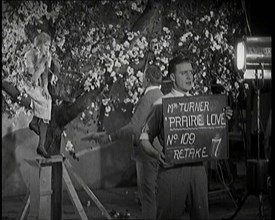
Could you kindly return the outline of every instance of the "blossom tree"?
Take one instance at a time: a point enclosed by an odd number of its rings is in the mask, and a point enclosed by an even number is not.
[[[237,1],[186,1],[174,0],[168,1],[140,0],[130,1],[122,0],[117,1],[15,1],[2,3],[2,60],[3,64],[2,73],[2,111],[13,117],[22,109],[29,113],[30,98],[21,90],[25,70],[23,57],[26,51],[31,48],[34,37],[40,31],[47,31],[52,36],[51,52],[53,56],[50,79],[50,92],[53,98],[52,120],[47,132],[46,148],[50,154],[58,154],[60,150],[61,136],[65,126],[75,118],[80,116],[84,123],[92,119],[96,121],[101,130],[103,117],[108,117],[109,113],[117,109],[120,103],[129,104],[134,107],[143,91],[142,84],[142,77],[147,64],[154,63],[159,66],[165,79],[168,72],[168,61],[174,55],[188,52],[194,63],[196,86],[192,92],[196,94],[211,94],[213,84],[221,86],[222,91],[236,98],[243,86],[242,78],[234,69],[234,46],[236,39],[244,35],[243,15]],[[110,90],[115,82],[124,88],[127,95],[122,99],[111,95]]]

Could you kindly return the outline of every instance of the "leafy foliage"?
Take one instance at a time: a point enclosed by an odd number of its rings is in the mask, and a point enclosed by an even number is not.
[[[53,91],[58,99],[62,100],[69,99],[74,100],[82,94],[100,87],[104,92],[103,96],[89,106],[86,112],[81,114],[82,119],[97,112],[101,105],[105,106],[105,114],[107,115],[116,108],[116,104],[123,102],[135,105],[143,91],[141,83],[146,61],[159,65],[165,78],[167,72],[169,59],[175,54],[188,52],[194,61],[196,86],[193,92],[195,94],[210,94],[213,84],[221,86],[223,92],[230,94],[237,100],[240,89],[244,88],[242,78],[234,68],[234,46],[236,39],[242,36],[244,31],[243,16],[237,1],[208,1],[204,4],[199,1],[183,1],[177,0],[163,1],[161,9],[156,9],[148,21],[156,31],[154,32],[133,29],[135,23],[145,12],[148,1],[154,5],[154,1],[139,0],[131,1],[122,0],[118,1],[24,1],[11,4],[5,0],[2,4],[2,59],[3,65],[2,78],[12,83],[20,89],[24,74],[23,56],[28,49],[32,47],[33,39],[38,32],[42,30],[51,34],[52,38],[51,52],[56,59],[60,60],[61,70],[59,74],[54,76],[55,82]],[[117,97],[110,98],[109,93],[113,83],[120,83],[125,89],[127,95],[122,101]],[[2,92],[4,99],[2,103],[3,111],[8,113],[12,116],[17,112],[19,107],[11,102],[8,96]]]

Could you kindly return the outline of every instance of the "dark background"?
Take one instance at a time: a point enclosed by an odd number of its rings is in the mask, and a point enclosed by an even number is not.
[[[274,8],[272,4],[273,1],[265,0],[245,0],[245,5],[247,12],[248,20],[250,24],[251,32],[253,36],[271,36],[273,27],[274,16],[273,14],[275,13]]]

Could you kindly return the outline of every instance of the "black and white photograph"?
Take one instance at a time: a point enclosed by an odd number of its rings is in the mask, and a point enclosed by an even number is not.
[[[272,26],[273,17],[272,1],[264,0],[105,0],[2,0],[2,219],[7,220],[94,220],[116,219],[159,220],[270,220],[274,218],[272,207]]]

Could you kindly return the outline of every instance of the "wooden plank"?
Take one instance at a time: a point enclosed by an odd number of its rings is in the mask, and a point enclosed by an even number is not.
[[[32,192],[30,197],[32,209],[29,214],[28,219],[38,219],[38,215],[40,219],[62,219],[62,193],[63,189],[62,184],[62,164],[64,157],[63,155],[55,155],[48,159],[40,157],[36,157],[35,159],[24,159],[31,167],[31,185],[30,187]],[[37,172],[33,174],[33,170],[38,169],[38,174]],[[34,177],[38,180],[33,181]],[[33,210],[37,207],[37,211]],[[39,175],[40,171],[40,177]]]
[[[98,199],[85,183],[77,174],[73,171],[72,166],[69,161],[70,160],[65,159],[64,161],[64,165],[68,168],[71,173],[79,183],[84,189],[86,192],[94,202],[100,210],[105,216],[108,219],[112,219],[108,212],[101,203]]]
[[[42,190],[44,191],[40,191],[40,195],[41,197],[46,196],[52,195],[53,194],[53,190]]]
[[[73,185],[69,176],[68,172],[66,168],[63,163],[63,178],[65,182],[65,184],[68,190],[69,194],[70,197],[76,210],[77,210],[79,215],[81,219],[82,220],[88,220],[88,218],[81,203]]]
[[[51,216],[53,220],[55,219],[60,220],[62,219],[63,210],[62,209],[62,204],[63,190],[63,186],[62,181],[63,177],[62,162],[57,162],[59,163],[54,163],[52,166],[52,187],[53,193],[51,199],[51,209],[52,211]]]
[[[31,166],[36,167],[40,167],[39,163],[35,160],[33,159],[23,159]]]
[[[63,162],[63,158],[64,160],[63,156],[59,155],[52,155],[54,156],[50,156],[52,157],[50,158],[37,157],[36,160],[40,165],[45,165],[54,163],[59,162]]]
[[[47,166],[45,167],[41,167],[40,170],[40,199],[39,216],[39,220],[47,220],[51,219],[51,192],[50,194],[51,190],[52,167],[51,166]],[[43,192],[45,192],[49,192],[46,194]]]
[[[40,199],[40,186],[39,175],[40,167],[33,163],[33,164],[30,168],[30,207],[28,216],[28,220],[38,219],[39,215]]]

